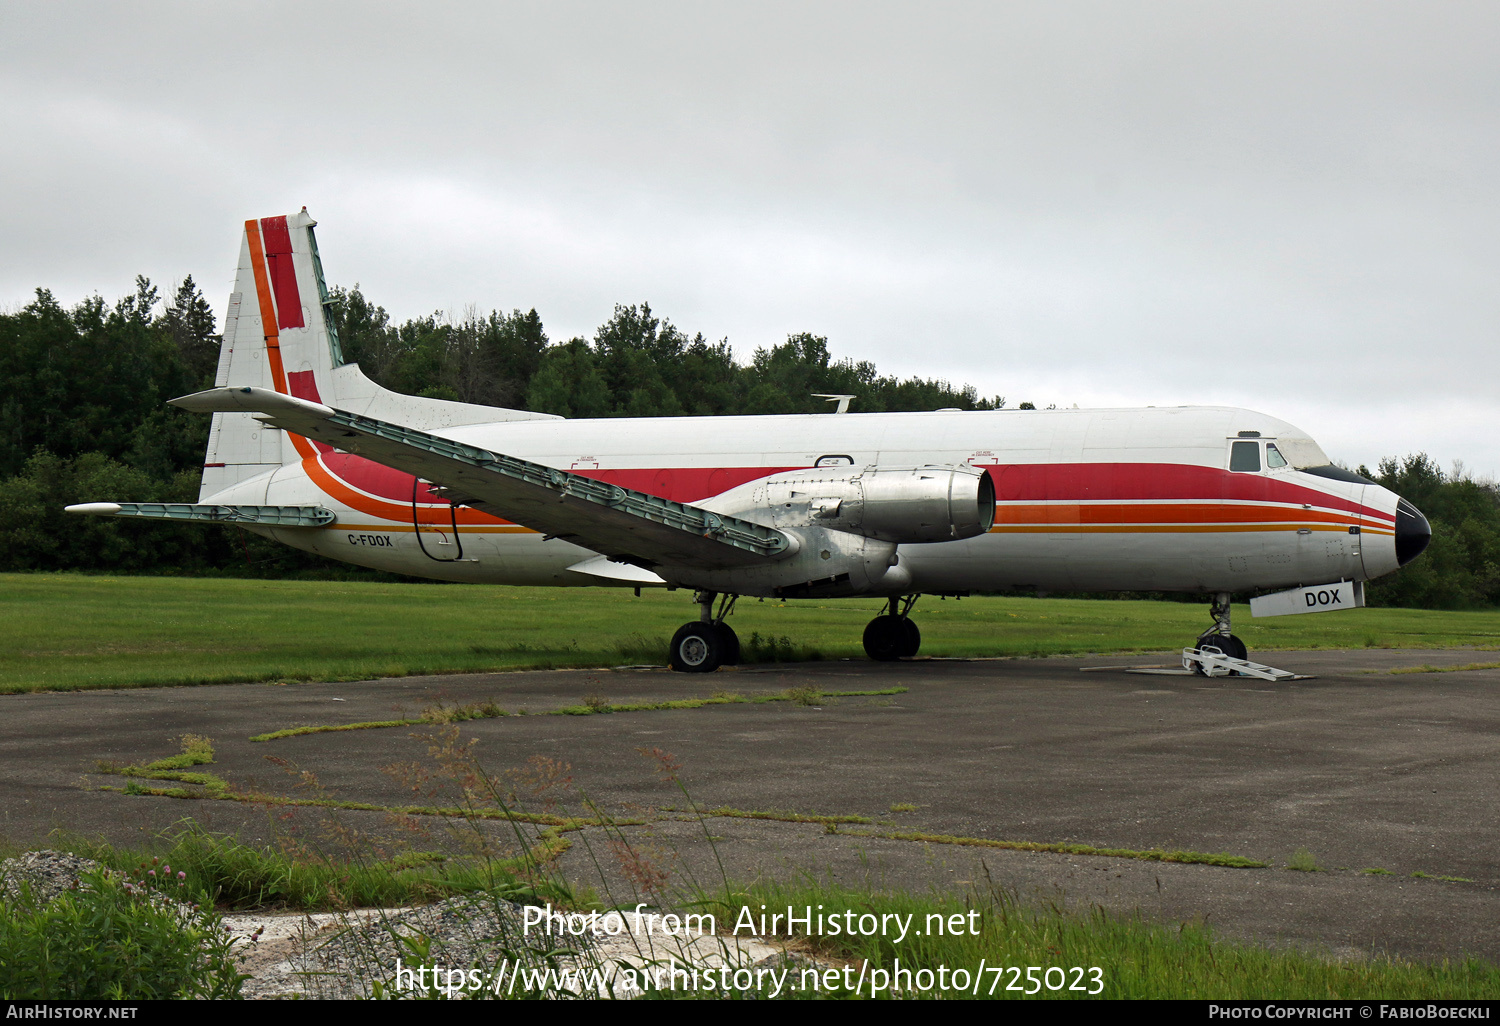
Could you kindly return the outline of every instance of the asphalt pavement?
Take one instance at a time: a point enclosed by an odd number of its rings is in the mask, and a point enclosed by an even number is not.
[[[185,733],[212,738],[217,760],[208,769],[248,794],[397,806],[451,804],[459,799],[434,749],[472,742],[476,763],[531,810],[578,813],[586,801],[612,816],[646,821],[625,831],[642,863],[627,868],[598,829],[564,835],[574,842],[557,867],[572,880],[618,890],[654,872],[675,883],[811,875],[849,885],[944,889],[1003,888],[1026,900],[1134,911],[1165,921],[1205,920],[1223,934],[1264,943],[1294,943],[1352,958],[1379,952],[1424,960],[1475,955],[1500,962],[1500,669],[1433,670],[1493,660],[1493,652],[1377,650],[1258,653],[1257,658],[1316,679],[1285,683],[1088,669],[1170,663],[1170,656],[759,665],[705,675],[617,669],[438,676],[355,682],[98,691],[0,696],[3,834],[10,843],[41,847],[53,829],[141,845],[189,820],[253,843],[340,846],[357,828],[370,846],[462,847],[466,828],[447,819],[264,803],[122,794],[123,777],[98,772],[99,761],[140,764],[175,754]],[[250,736],[289,727],[413,718],[430,709],[489,702],[526,715],[461,721],[455,740],[434,725],[339,731],[251,743]],[[1223,852],[1271,864],[1255,869],[1013,850],[952,840],[1061,842],[1109,849]],[[652,702],[732,693],[751,698],[790,690],[802,699],[593,715],[535,715],[568,706]],[[862,817],[867,823],[795,822],[794,814]],[[892,690],[899,694],[816,699],[811,692]],[[770,817],[687,815],[690,804]],[[507,843],[504,824],[485,836]]]

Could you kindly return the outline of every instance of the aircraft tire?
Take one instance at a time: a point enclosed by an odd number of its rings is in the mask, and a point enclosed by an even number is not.
[[[1197,647],[1208,645],[1218,648],[1227,656],[1243,660],[1248,658],[1248,650],[1243,641],[1236,636],[1230,635],[1226,642],[1222,635],[1214,634],[1206,634],[1198,638],[1196,643]],[[1238,673],[1233,673],[1232,676],[1238,676]]]
[[[739,665],[741,661],[741,651],[740,642],[736,633],[727,623],[720,621],[716,625],[723,645],[721,661],[720,665],[731,666]]]
[[[902,627],[903,618],[889,614],[884,614],[871,620],[863,633],[863,645],[870,658],[877,661],[893,661],[901,657],[908,640],[905,628]],[[920,644],[920,639],[918,634],[916,643]]]
[[[718,624],[695,621],[683,625],[673,636],[668,663],[674,671],[704,673],[716,671],[723,661],[725,645],[724,637]]]
[[[898,656],[904,658],[912,658],[918,653],[921,643],[921,633],[916,623],[907,617],[902,617],[900,621],[901,631],[901,642]]]

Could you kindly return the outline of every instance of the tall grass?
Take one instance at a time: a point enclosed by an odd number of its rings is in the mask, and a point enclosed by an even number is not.
[[[1293,947],[1269,947],[1224,940],[1202,922],[1161,923],[1149,921],[1140,914],[1116,915],[1097,907],[1073,911],[1051,904],[1025,906],[1004,889],[992,884],[964,895],[863,890],[805,879],[791,882],[759,882],[742,892],[743,905],[755,911],[845,912],[911,916],[912,931],[901,941],[893,931],[872,935],[808,936],[797,930],[799,947],[820,955],[893,973],[898,965],[913,972],[967,969],[971,986],[965,994],[918,988],[915,978],[901,996],[994,998],[1227,999],[1436,998],[1491,999],[1500,991],[1500,968],[1478,960],[1430,965],[1377,956],[1353,962]],[[927,928],[962,921],[963,927],[939,934]],[[978,934],[968,932],[969,912],[978,912]],[[1089,995],[1096,966],[1102,983],[1097,995]],[[1036,966],[1041,983],[1028,982],[1027,969]],[[1068,970],[1046,976],[1048,966]]]
[[[96,870],[84,876],[78,887],[43,903],[26,880],[0,881],[0,999],[29,1000],[231,998],[239,996],[242,980],[232,955],[232,945],[212,907],[178,904],[192,889],[164,870],[159,884],[156,869],[130,874]]]
[[[384,860],[359,851],[345,852],[343,857],[303,850],[294,853],[248,846],[229,836],[210,833],[188,820],[180,830],[163,838],[165,844],[151,853],[78,837],[60,838],[55,842],[67,850],[122,872],[138,872],[156,858],[185,873],[189,891],[205,895],[224,911],[275,909],[317,911],[404,906],[435,901],[460,894],[500,890],[565,904],[577,900],[571,891],[548,880],[526,879],[514,864],[498,858],[466,858],[434,852],[409,852]]]

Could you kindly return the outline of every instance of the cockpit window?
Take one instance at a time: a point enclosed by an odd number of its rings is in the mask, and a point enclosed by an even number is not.
[[[1231,472],[1257,472],[1261,471],[1260,443],[1252,441],[1234,441],[1231,446],[1230,467]]]
[[[1326,466],[1330,463],[1329,458],[1315,442],[1309,438],[1283,431],[1275,441],[1279,450],[1293,468],[1302,469]]]
[[[1363,476],[1338,466],[1329,464],[1329,465],[1301,468],[1297,468],[1303,472],[1328,479],[1350,483],[1372,485],[1378,483]]]
[[[1274,443],[1268,443],[1266,447],[1266,462],[1269,469],[1276,469],[1287,466],[1288,462],[1279,451]]]

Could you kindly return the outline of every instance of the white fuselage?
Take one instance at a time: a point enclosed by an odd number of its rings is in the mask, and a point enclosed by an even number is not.
[[[1394,533],[1398,496],[1377,485],[1306,473],[1329,462],[1314,442],[1290,424],[1259,413],[1229,408],[1181,407],[1120,410],[995,411],[742,417],[516,421],[448,427],[434,432],[476,446],[712,509],[714,496],[778,472],[820,466],[966,465],[989,470],[996,490],[996,520],[988,533],[965,540],[900,546],[900,563],[910,575],[909,591],[933,593],[1032,587],[1051,590],[1153,590],[1235,592],[1375,577],[1397,569]],[[631,585],[628,572],[612,579],[572,569],[596,554],[467,508],[455,511],[405,474],[338,451],[319,452],[232,486],[204,501],[325,506],[338,516],[325,528],[254,528],[280,541],[333,558],[395,572],[448,580],[534,585]],[[1239,444],[1238,467],[1254,456],[1254,470],[1231,470],[1231,447]]]

